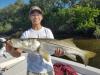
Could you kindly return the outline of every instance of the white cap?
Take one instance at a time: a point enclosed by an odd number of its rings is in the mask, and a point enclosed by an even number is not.
[[[36,6],[32,6],[30,9],[29,13],[30,15],[32,11],[39,11],[42,15],[43,13],[43,12],[40,7]]]

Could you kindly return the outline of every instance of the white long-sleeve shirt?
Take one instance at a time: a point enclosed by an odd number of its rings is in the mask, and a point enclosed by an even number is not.
[[[47,61],[43,58],[42,58],[40,54],[36,52],[32,53],[29,53],[27,59],[27,70],[31,72],[38,73],[43,73],[48,72],[53,70],[53,66],[52,63],[51,58],[50,56],[50,61],[49,62]],[[54,39],[54,37],[50,29],[46,28],[47,27],[43,27],[39,30],[35,30],[31,28],[32,29],[29,29],[22,34],[21,38],[49,38]]]

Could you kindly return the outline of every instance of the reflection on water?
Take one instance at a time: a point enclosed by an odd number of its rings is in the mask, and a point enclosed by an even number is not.
[[[93,39],[74,39],[74,42],[79,48],[87,50],[92,51],[96,53],[97,53],[95,57],[89,61],[89,65],[93,66],[94,67],[100,68],[100,38],[99,40]]]

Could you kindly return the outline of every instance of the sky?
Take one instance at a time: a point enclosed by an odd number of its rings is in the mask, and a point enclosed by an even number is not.
[[[7,6],[16,2],[16,0],[0,0],[0,8],[2,8],[7,7]],[[28,3],[30,1],[28,0],[22,0],[26,3]]]
[[[15,0],[0,0],[0,9],[1,9],[8,6],[8,5],[13,4],[17,1]],[[29,3],[29,0],[23,0],[25,4],[26,3]],[[78,3],[80,0],[77,0]]]

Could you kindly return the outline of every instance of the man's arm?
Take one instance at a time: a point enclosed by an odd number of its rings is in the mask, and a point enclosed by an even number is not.
[[[10,41],[6,42],[6,51],[12,55],[14,57],[20,57],[22,52],[22,50],[18,48],[15,48],[10,45]],[[21,37],[21,38],[25,38],[26,34],[26,32],[24,32]]]

